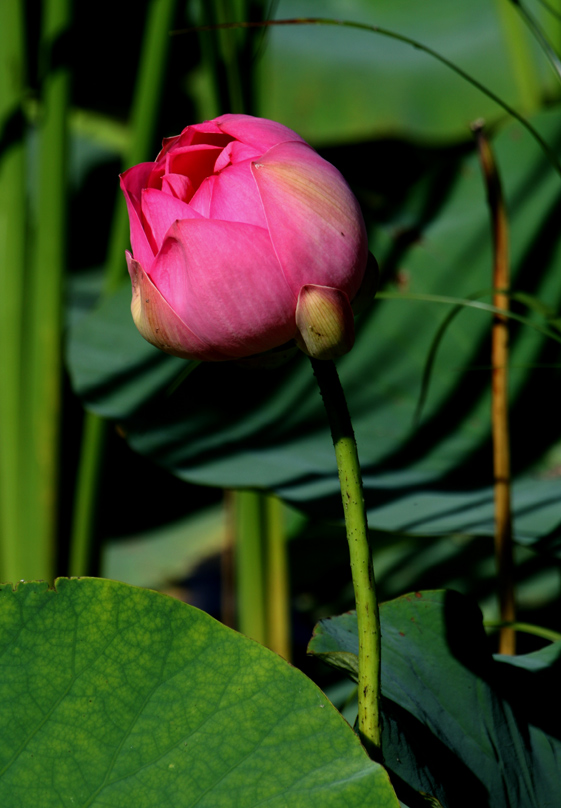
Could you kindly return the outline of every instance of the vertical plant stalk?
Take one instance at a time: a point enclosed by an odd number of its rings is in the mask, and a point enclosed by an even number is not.
[[[362,742],[372,759],[382,762],[380,705],[381,697],[381,631],[374,573],[369,543],[361,473],[354,433],[345,397],[334,363],[330,360],[312,360],[312,365],[324,403],[331,431],[337,462],[345,520],[356,607],[359,641],[358,704],[358,729]]]
[[[236,560],[238,627],[242,633],[265,645],[267,637],[267,631],[264,607],[265,600],[264,589],[265,584],[263,542],[264,524],[263,495],[255,491],[239,491],[235,493]]]
[[[227,502],[234,513],[233,543],[235,548],[235,567],[237,614],[237,626],[239,630],[289,660],[291,654],[288,569],[286,541],[282,504],[276,497],[259,491],[230,491],[227,495]]]
[[[495,548],[500,616],[501,622],[510,623],[515,621],[515,596],[512,528],[509,425],[508,416],[508,319],[503,315],[495,314],[492,329],[492,420],[494,476],[495,521]],[[473,128],[478,147],[491,214],[493,242],[493,286],[495,290],[493,305],[504,310],[509,310],[509,297],[506,292],[510,285],[508,235],[508,224],[500,180],[492,151],[480,124],[475,124]],[[504,625],[500,630],[499,641],[499,653],[511,655],[515,653],[515,630]]]
[[[33,259],[30,265],[24,341],[25,359],[23,369],[24,388],[22,411],[25,423],[22,433],[22,491],[21,570],[17,577],[53,579],[54,573],[58,513],[59,445],[62,393],[62,346],[63,288],[66,263],[68,118],[70,87],[70,73],[66,50],[71,14],[70,0],[44,0],[42,7],[42,26],[40,47],[41,103],[38,130],[37,209]]]
[[[0,5],[0,261],[0,363],[2,371],[0,393],[0,579],[6,581],[15,580],[19,577],[20,531],[19,471],[20,457],[19,445],[21,397],[21,348],[26,248],[25,151],[22,105],[25,83],[25,62],[23,20],[24,10],[20,0],[4,0]]]
[[[74,507],[70,551],[69,572],[71,576],[84,576],[89,573],[92,561],[92,541],[94,528],[95,506],[99,489],[104,444],[106,436],[106,425],[104,419],[87,412],[84,417],[76,486],[74,496]]]
[[[290,662],[291,656],[291,646],[288,567],[283,508],[282,502],[276,497],[271,495],[263,495],[265,511],[265,523],[266,545],[265,611],[267,619],[267,646]]]
[[[147,159],[155,134],[170,45],[169,32],[172,25],[176,6],[176,0],[152,0],[148,8],[137,82],[135,88],[130,121],[130,145],[123,157],[123,167],[126,168]],[[87,574],[93,540],[95,510],[106,435],[106,426],[104,421],[92,413],[86,413],[84,417],[83,434],[74,506],[70,556],[70,574],[78,576]],[[129,243],[129,226],[126,206],[119,191],[112,226],[104,282],[104,293],[109,294],[115,291],[126,278],[125,251]]]

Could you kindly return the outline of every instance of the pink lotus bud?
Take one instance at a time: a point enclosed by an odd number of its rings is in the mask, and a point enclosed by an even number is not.
[[[126,256],[133,287],[132,314],[139,331],[150,342],[167,352],[184,358],[217,361],[248,357],[271,350],[294,340],[307,354],[327,359],[349,351],[355,338],[351,304],[363,282],[367,260],[367,235],[358,203],[339,171],[321,157],[293,131],[277,123],[244,115],[226,115],[188,127],[178,136],[166,139],[155,162],[140,164],[124,172],[120,180],[129,211],[132,253]]]

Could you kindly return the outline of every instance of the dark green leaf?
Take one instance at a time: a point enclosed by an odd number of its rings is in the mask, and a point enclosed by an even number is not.
[[[384,699],[384,754],[387,767],[413,789],[434,794],[445,808],[465,804],[502,808],[553,807],[557,804],[561,758],[560,722],[561,712],[557,695],[561,663],[561,641],[522,657],[491,657],[480,614],[471,601],[454,592],[416,592],[381,605],[382,640],[382,687]],[[356,679],[358,646],[357,627],[354,612],[320,622],[308,650],[338,668],[344,668]]]

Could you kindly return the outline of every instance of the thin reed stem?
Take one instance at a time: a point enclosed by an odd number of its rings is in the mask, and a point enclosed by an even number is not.
[[[513,623],[515,619],[515,597],[512,529],[509,422],[508,415],[508,318],[498,312],[494,317],[492,332],[492,423],[495,509],[495,548],[500,618],[503,623]],[[492,303],[499,309],[508,310],[510,302],[507,292],[510,283],[507,215],[499,176],[493,153],[481,126],[477,124],[474,128],[491,213],[493,244],[493,284],[495,291]],[[503,654],[515,654],[516,632],[511,626],[504,625],[499,632],[499,652]]]

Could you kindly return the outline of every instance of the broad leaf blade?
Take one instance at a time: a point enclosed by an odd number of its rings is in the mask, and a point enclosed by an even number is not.
[[[561,760],[560,713],[557,691],[561,664],[561,641],[524,657],[491,657],[477,607],[456,592],[416,592],[382,605],[382,686],[384,698],[384,746],[386,766],[414,789],[434,794],[445,808],[457,804],[477,804],[497,808],[556,805]],[[320,622],[309,646],[309,651],[356,677],[358,642],[354,612]]]
[[[0,723],[0,803],[13,806],[135,808],[244,806],[355,806],[398,807],[385,770],[369,760],[351,729],[312,682],[270,651],[221,625],[204,613],[168,597],[115,582],[92,579],[58,579],[56,592],[37,582],[0,589]]]

